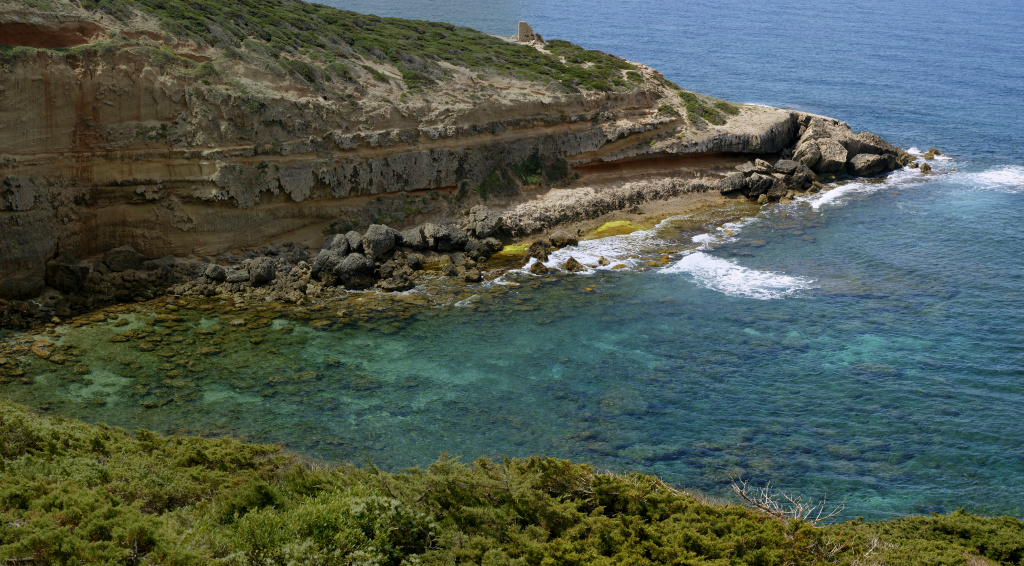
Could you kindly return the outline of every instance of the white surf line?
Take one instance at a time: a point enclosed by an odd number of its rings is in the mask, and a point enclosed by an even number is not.
[[[801,290],[814,288],[814,280],[807,278],[791,276],[775,272],[758,270],[742,266],[730,260],[715,257],[702,251],[696,251],[686,256],[674,264],[661,269],[662,273],[671,274],[684,273],[689,275],[701,286],[727,295],[761,300],[780,299],[790,296]]]

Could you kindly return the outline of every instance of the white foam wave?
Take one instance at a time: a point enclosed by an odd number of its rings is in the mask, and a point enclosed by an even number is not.
[[[965,180],[977,188],[989,190],[1009,190],[1014,192],[1024,190],[1024,167],[1020,166],[1006,166],[995,169],[973,173],[968,173],[964,175]]]
[[[851,182],[823,192],[803,197],[799,200],[808,203],[815,211],[824,205],[843,201],[845,197],[860,193],[864,194],[891,189],[910,180],[918,179],[922,176],[916,169],[904,168],[891,173],[881,182]]]
[[[698,251],[686,256],[674,264],[660,270],[663,274],[686,273],[692,276],[696,282],[710,289],[729,295],[764,300],[785,298],[801,290],[813,288],[814,281],[806,278],[790,276],[784,274],[747,268],[728,260],[712,256],[703,252]]]
[[[578,245],[565,247],[551,253],[545,265],[549,268],[560,268],[571,256],[587,268],[586,274],[601,270],[610,270],[617,265],[625,265],[629,268],[637,267],[642,263],[645,255],[649,255],[651,250],[668,245],[665,241],[655,235],[656,229],[639,231],[624,235],[581,241]],[[527,271],[532,263],[537,260],[532,260],[519,271]],[[599,261],[602,257],[608,260],[607,265],[600,265]]]

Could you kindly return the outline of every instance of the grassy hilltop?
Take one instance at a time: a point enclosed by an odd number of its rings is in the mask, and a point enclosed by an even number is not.
[[[0,558],[5,565],[38,564],[482,564],[486,565],[597,564],[1021,564],[1024,559],[1024,522],[1011,518],[983,518],[960,511],[947,516],[914,517],[879,523],[850,522],[819,527],[797,520],[784,521],[737,505],[727,505],[674,489],[652,476],[598,473],[588,466],[555,459],[533,457],[495,462],[482,459],[467,465],[444,456],[427,469],[394,474],[367,467],[324,468],[306,463],[276,447],[247,444],[235,440],[157,435],[144,429],[136,432],[35,414],[23,407],[0,400]]]
[[[482,73],[514,76],[522,79],[560,85],[569,93],[583,89],[602,91],[627,90],[642,81],[634,65],[610,54],[585,50],[568,42],[555,40],[546,43],[547,54],[527,45],[508,42],[469,28],[442,23],[376,17],[293,0],[245,0],[230,2],[207,0],[81,0],[81,7],[111,16],[129,26],[138,15],[159,20],[159,27],[173,38],[182,39],[225,50],[229,58],[257,58],[288,71],[298,79],[321,88],[333,82],[354,81],[366,61],[383,62],[398,70],[405,85],[414,92],[442,80],[448,72],[442,63],[468,68]],[[387,75],[369,68],[372,78],[387,82]]]

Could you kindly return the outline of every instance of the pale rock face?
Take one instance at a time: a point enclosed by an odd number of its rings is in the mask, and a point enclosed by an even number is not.
[[[813,169],[820,174],[836,173],[842,171],[846,164],[847,158],[847,152],[843,145],[834,139],[830,138],[819,139],[815,142],[820,150],[821,156],[817,164]]]

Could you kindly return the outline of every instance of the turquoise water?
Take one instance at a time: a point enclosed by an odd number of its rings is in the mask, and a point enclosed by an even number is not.
[[[424,304],[345,323],[331,323],[336,306],[286,317],[269,313],[176,310],[181,320],[156,321],[145,313],[120,316],[129,326],[106,323],[65,331],[62,344],[76,360],[69,364],[34,363],[30,386],[16,381],[0,386],[2,396],[86,420],[168,431],[239,434],[253,440],[278,442],[323,461],[370,461],[390,469],[428,465],[442,450],[465,457],[542,454],[589,462],[602,469],[653,472],[671,481],[724,496],[733,477],[766,482],[809,496],[847,497],[846,517],[884,518],[907,513],[948,512],[963,507],[978,513],[1024,516],[1024,266],[1018,243],[1024,240],[1024,50],[1017,32],[1024,18],[1017,2],[962,6],[939,2],[900,5],[863,2],[805,11],[795,1],[771,4],[700,2],[590,3],[586,22],[567,17],[579,9],[564,2],[507,4],[499,10],[422,0],[388,3],[389,14],[453,21],[507,34],[493,22],[526,19],[540,32],[650,63],[684,87],[735,100],[786,106],[837,116],[907,147],[938,147],[952,155],[934,162],[936,176],[900,171],[879,182],[853,183],[742,219],[742,211],[692,222],[669,222],[652,232],[588,243],[568,252],[585,261],[603,255],[631,267],[549,279],[510,274],[505,282],[449,298],[410,294]],[[107,339],[135,327],[143,331],[116,343]],[[335,2],[368,12],[381,10],[351,2]],[[668,251],[668,265],[647,267]]]

